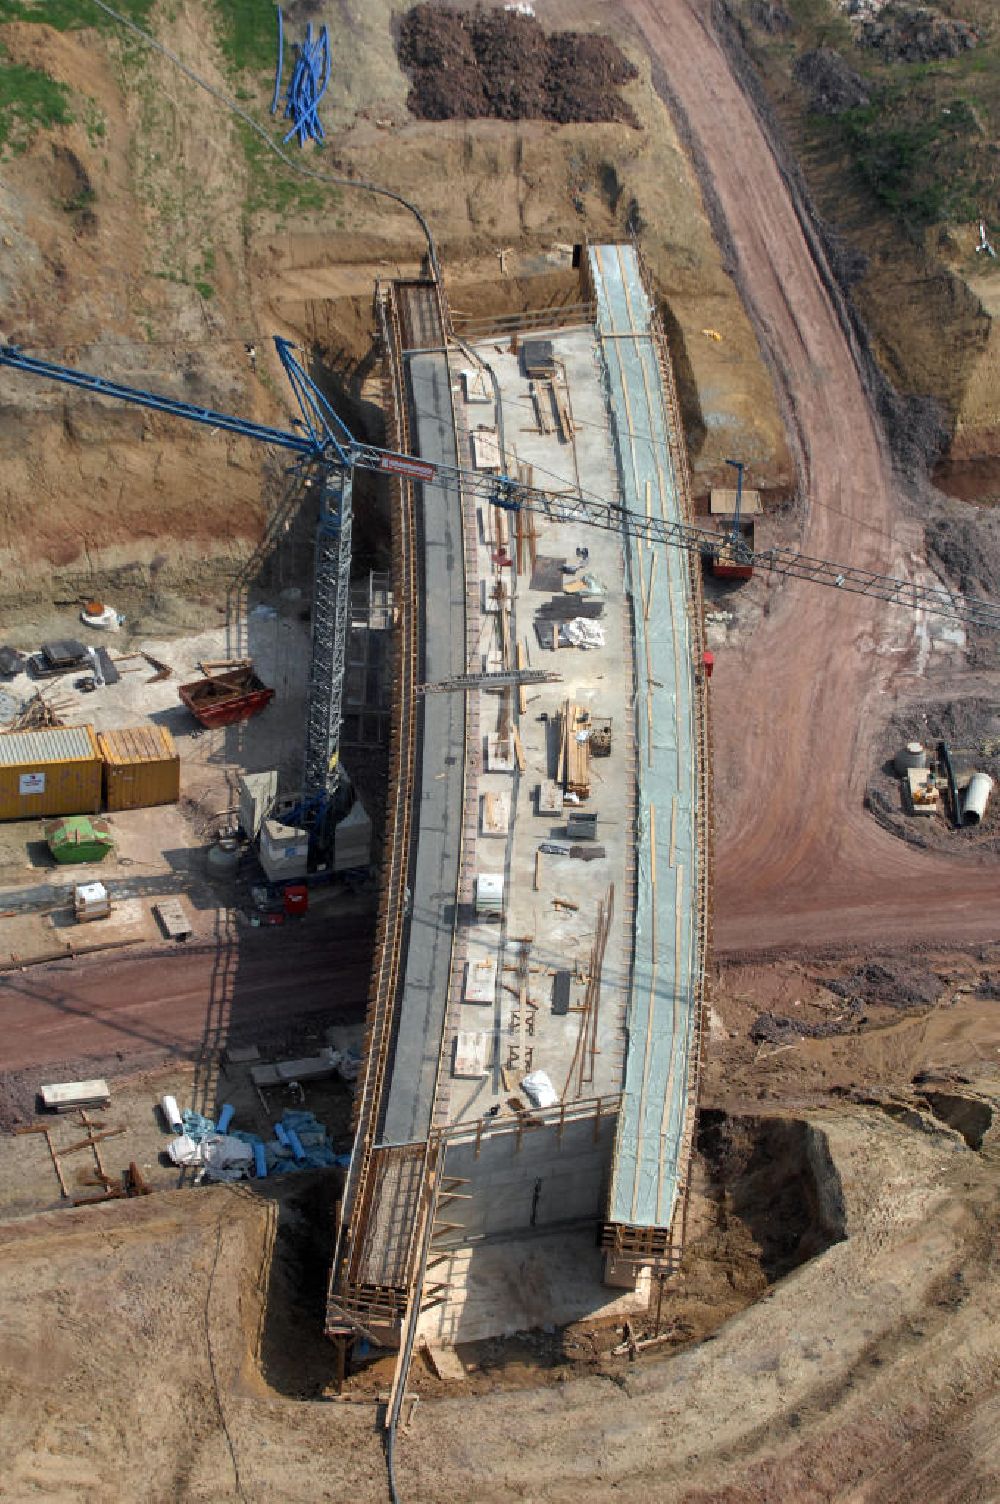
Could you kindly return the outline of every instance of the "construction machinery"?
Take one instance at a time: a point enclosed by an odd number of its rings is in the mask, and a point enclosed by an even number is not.
[[[725,540],[712,561],[711,568],[714,576],[731,579],[749,579],[753,572],[753,555],[755,537],[753,521],[744,519],[742,513],[744,463],[727,458],[726,463],[737,471],[737,484],[734,511],[725,532]]]
[[[713,568],[760,569],[810,581],[970,625],[1000,629],[1000,604],[958,593],[940,585],[926,585],[806,555],[785,547],[758,549],[739,530],[739,505],[734,527],[722,535],[714,529],[634,512],[620,504],[581,491],[555,494],[504,473],[485,473],[428,461],[357,440],[297,358],[291,342],[275,336],[275,347],[301,412],[288,429],[261,424],[34,357],[13,344],[0,344],[0,366],[247,438],[291,453],[320,478],[321,504],[315,544],[311,661],[301,794],[282,813],[283,821],[308,828],[314,840],[322,842],[351,803],[340,786],[340,738],[349,613],[353,476],[356,469],[461,489],[464,494],[509,512],[529,511],[556,521],[581,523],[694,552]],[[738,473],[738,494],[742,487],[742,464],[732,462]]]
[[[528,511],[560,522],[576,522],[695,552],[711,565],[727,549],[753,568],[810,581],[965,624],[1000,628],[1000,603],[807,555],[786,547],[757,548],[711,528],[635,513],[626,507],[583,491],[553,493],[504,473],[483,473],[428,461],[357,440],[292,353],[295,347],[277,336],[274,342],[303,415],[294,421],[296,431],[268,426],[111,381],[97,375],[35,358],[14,345],[0,345],[0,365],[163,413],[279,447],[318,467],[324,484],[316,551],[316,594],[314,608],[313,678],[306,749],[305,789],[336,786],[339,745],[339,711],[343,682],[347,619],[353,472],[356,468],[445,487],[461,487],[465,494],[510,512]]]

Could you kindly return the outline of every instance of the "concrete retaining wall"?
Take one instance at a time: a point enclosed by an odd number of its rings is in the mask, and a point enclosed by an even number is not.
[[[447,1241],[507,1233],[569,1221],[600,1220],[605,1216],[616,1116],[609,1114],[601,1118],[595,1139],[595,1117],[564,1123],[561,1142],[557,1123],[524,1130],[519,1143],[516,1128],[491,1129],[482,1137],[478,1159],[473,1141],[448,1144],[443,1175],[469,1181],[456,1189],[473,1199],[445,1202],[438,1220],[461,1224],[461,1230],[448,1235]]]

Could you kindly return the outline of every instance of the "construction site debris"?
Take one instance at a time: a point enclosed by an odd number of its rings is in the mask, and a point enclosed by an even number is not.
[[[855,1003],[842,1018],[815,1022],[805,1019],[795,1019],[768,1011],[759,1014],[750,1027],[749,1038],[753,1043],[783,1046],[791,1044],[802,1038],[826,1038],[851,1031],[856,1025],[861,1007]]]
[[[535,1070],[522,1078],[520,1085],[521,1089],[535,1108],[540,1109],[548,1108],[558,1103],[559,1099],[551,1080],[544,1070]]]
[[[0,675],[13,676],[22,672],[27,662],[27,656],[18,650],[8,646],[1,646],[0,651]]]
[[[64,724],[55,705],[47,700],[39,689],[12,718],[5,731],[12,732],[60,727]]]
[[[201,724],[210,728],[222,726],[245,720],[263,711],[274,697],[275,691],[263,683],[251,665],[222,674],[178,686],[179,698]]]
[[[110,1093],[107,1081],[101,1078],[45,1084],[39,1088],[39,1096],[44,1109],[61,1113],[89,1107],[104,1107],[110,1105]]]
[[[533,15],[511,10],[459,11],[421,3],[404,16],[400,24],[398,54],[413,83],[408,100],[409,109],[420,118],[438,120],[492,117],[509,120],[546,119],[557,123],[615,121],[638,127],[637,116],[617,90],[639,76],[636,69],[612,39],[598,35],[564,32],[548,36]]]
[[[825,987],[839,997],[869,1005],[880,1004],[896,1008],[933,1007],[944,992],[944,984],[935,973],[910,963],[892,958],[868,962],[846,978],[823,982]]]
[[[170,1143],[167,1151],[172,1163],[184,1168],[200,1167],[208,1179],[225,1181],[245,1178],[254,1164],[253,1147],[232,1136],[212,1132],[197,1140],[184,1133]]]
[[[187,917],[180,899],[173,898],[160,901],[153,905],[153,910],[168,938],[178,941],[186,941],[194,931],[190,921]]]
[[[235,1180],[249,1177],[288,1173],[298,1170],[346,1167],[350,1157],[334,1153],[326,1128],[311,1111],[287,1108],[274,1126],[274,1140],[265,1140],[258,1134],[237,1130],[224,1133],[219,1131],[219,1123],[231,1121],[223,1110],[218,1123],[194,1111],[186,1110],[181,1115],[183,1132],[168,1145],[168,1154],[173,1162],[184,1167],[198,1168],[208,1180]]]
[[[813,113],[830,116],[837,115],[852,109],[866,106],[870,100],[864,80],[850,67],[839,53],[830,48],[821,47],[803,53],[796,60],[793,69],[795,80],[809,92],[809,108]]]
[[[278,1061],[271,1064],[251,1067],[251,1078],[254,1084],[261,1088],[273,1088],[294,1081],[321,1080],[328,1079],[337,1073],[342,1058],[339,1051],[325,1046],[317,1055]]]
[[[85,923],[108,918],[111,912],[111,904],[109,892],[102,882],[94,882],[75,885],[73,903],[75,916],[77,923]]]
[[[873,13],[862,14],[857,33],[858,41],[864,46],[878,52],[884,60],[895,62],[930,62],[958,57],[962,52],[978,47],[981,40],[979,33],[968,21],[943,15],[927,6],[897,0]],[[853,0],[856,9],[863,9]]]
[[[561,624],[558,629],[560,646],[577,647],[586,650],[596,649],[605,647],[605,635],[603,627],[599,624],[581,617],[576,617]]]

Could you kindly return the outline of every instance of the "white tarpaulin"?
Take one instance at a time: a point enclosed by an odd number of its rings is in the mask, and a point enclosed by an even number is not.
[[[252,1172],[254,1163],[253,1148],[239,1139],[228,1135],[213,1133],[206,1135],[199,1143],[185,1134],[173,1140],[168,1147],[168,1154],[174,1163],[183,1166],[201,1166],[209,1178],[220,1180],[234,1180]]]
[[[559,1099],[552,1083],[546,1072],[538,1070],[524,1077],[521,1082],[521,1088],[534,1106],[540,1109],[550,1107],[557,1104]]]
[[[588,618],[578,617],[563,623],[559,630],[560,645],[579,647],[585,649],[600,648],[605,645],[605,634],[602,626]]]

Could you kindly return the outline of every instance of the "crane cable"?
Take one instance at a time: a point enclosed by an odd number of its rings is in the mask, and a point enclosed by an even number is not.
[[[416,204],[390,188],[369,181],[337,176],[307,167],[296,161],[267,131],[258,121],[225,93],[203,78],[177,55],[129,17],[116,10],[104,0],[90,0],[100,10],[139,37],[145,45],[163,55],[191,81],[244,122],[284,164],[303,176],[330,186],[357,190],[386,198],[402,206],[416,219],[426,240],[429,263],[433,280],[438,283],[442,281],[435,241],[425,216]]]

